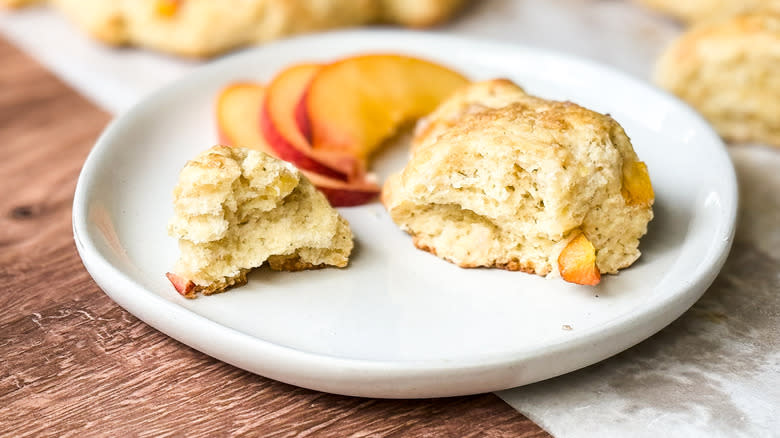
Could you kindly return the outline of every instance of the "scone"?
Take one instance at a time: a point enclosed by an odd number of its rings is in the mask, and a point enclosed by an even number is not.
[[[658,61],[655,76],[656,83],[682,98],[703,114],[726,140],[738,142],[760,142],[780,146],[780,14],[754,14],[735,17],[726,21],[712,22],[695,27],[670,45]]]
[[[323,195],[291,165],[258,151],[224,146],[215,146],[189,161],[181,172],[174,193],[174,216],[169,223],[168,232],[179,241],[180,256],[169,278],[180,293],[191,299],[199,293],[212,294],[246,282],[246,273],[266,263],[274,270],[301,270],[328,266],[345,267],[353,247],[352,234],[348,224],[329,204]]]
[[[775,12],[780,13],[780,0],[663,0],[640,0],[647,6],[686,22],[692,23],[726,18],[745,13],[764,12]]]
[[[394,222],[411,235],[416,246],[462,267],[494,267],[543,275],[556,274],[587,260],[589,248],[596,275],[613,273],[632,264],[640,255],[638,244],[652,218],[653,192],[645,165],[639,160],[622,128],[611,118],[568,102],[548,101],[525,94],[521,88],[504,79],[472,84],[454,95],[425,121],[424,136],[418,133],[410,160],[401,172],[390,177],[383,188],[382,200]],[[578,282],[575,276],[563,275],[565,280]]]
[[[50,0],[53,5],[93,37],[114,45],[135,45],[186,56],[203,57],[215,55],[234,48],[261,43],[280,37],[313,31],[375,23],[387,23],[417,27],[434,25],[450,17],[464,4],[466,0],[243,0],[227,1],[205,0]],[[0,0],[6,6],[20,6],[35,0]]]

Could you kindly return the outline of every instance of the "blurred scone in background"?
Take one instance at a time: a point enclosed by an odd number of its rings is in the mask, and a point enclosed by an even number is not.
[[[111,45],[134,45],[184,56],[199,57],[213,56],[238,47],[261,43],[277,38],[306,32],[379,23],[385,23],[417,28],[433,26],[449,19],[465,4],[466,0],[216,0],[48,0],[50,4],[91,36]],[[48,1],[44,0],[0,0],[0,6],[17,7]]]

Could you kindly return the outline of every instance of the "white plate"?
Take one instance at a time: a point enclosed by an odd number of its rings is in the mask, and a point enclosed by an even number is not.
[[[670,323],[696,301],[714,279],[730,248],[735,224],[737,197],[734,171],[721,141],[702,119],[676,99],[634,79],[594,63],[536,49],[421,33],[390,31],[353,31],[303,37],[249,50],[204,67],[148,98],[108,126],[89,156],[78,181],[73,208],[74,237],[85,265],[100,287],[122,307],[159,330],[207,354],[250,371],[291,384],[334,393],[376,397],[435,397],[492,391],[530,383],[581,368],[626,349]],[[613,116],[625,127],[639,155],[648,165],[656,193],[655,218],[641,247],[644,254],[638,263],[616,276],[606,276],[597,288],[580,287],[521,273],[496,270],[464,270],[412,247],[409,237],[395,227],[379,203],[341,210],[352,226],[358,244],[349,268],[289,273],[253,272],[247,285],[224,294],[190,300],[178,296],[164,276],[178,255],[175,241],[166,235],[166,222],[172,214],[171,192],[183,163],[216,141],[212,103],[220,87],[237,79],[268,80],[277,71],[293,62],[333,59],[360,52],[398,52],[424,57],[453,67],[476,79],[508,76],[531,92],[548,98],[571,100]],[[380,162],[383,172],[397,159]]]

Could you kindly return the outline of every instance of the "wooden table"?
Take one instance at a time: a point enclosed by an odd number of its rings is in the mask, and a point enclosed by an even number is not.
[[[71,207],[76,180],[85,157],[110,116],[94,106],[4,40],[0,39],[0,179],[4,193],[0,199],[0,309],[0,436],[214,436],[237,435],[270,436],[478,436],[549,437],[547,433],[492,394],[431,400],[378,400],[331,395],[279,383],[227,365],[175,341],[143,323],[111,301],[90,278],[76,253],[71,230]]]

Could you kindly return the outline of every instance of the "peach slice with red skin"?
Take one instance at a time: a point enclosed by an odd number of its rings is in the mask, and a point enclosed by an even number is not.
[[[305,138],[309,145],[311,145],[311,125],[308,116],[307,104],[308,88],[309,84],[307,84],[296,105],[295,110],[295,120],[299,131]]]
[[[360,181],[347,183],[326,178],[314,173],[306,172],[302,172],[314,186],[324,194],[332,206],[337,207],[347,207],[363,205],[371,201],[377,197],[381,190],[377,184],[369,181]]]
[[[191,281],[187,279],[181,277],[173,273],[167,272],[166,276],[177,291],[183,296],[187,298],[194,298],[195,294],[194,292],[195,284]]]
[[[257,121],[265,95],[266,89],[261,85],[254,83],[237,83],[224,88],[217,100],[217,122],[220,142],[226,145],[239,146],[256,149],[278,158],[278,154],[270,147],[261,134]],[[300,170],[320,191],[325,194],[331,204],[336,207],[353,206],[364,204],[375,198],[381,189],[375,184],[368,181],[358,181],[348,182],[326,177],[310,171]]]
[[[306,103],[307,89],[304,89],[295,107],[294,116],[298,131],[305,139],[310,151],[314,153],[330,166],[343,172],[347,175],[347,180],[359,180],[365,176],[367,163],[365,160],[359,160],[342,151],[333,151],[320,149],[315,151],[311,145],[311,128],[308,116]]]
[[[297,120],[298,103],[312,78],[322,66],[315,64],[299,64],[288,68],[277,74],[266,89],[266,94],[259,121],[263,136],[279,158],[294,164],[300,169],[307,170],[335,179],[347,180],[349,175],[354,177],[354,170],[355,160],[350,157],[339,157],[332,154],[319,154],[312,150],[308,140],[304,135]]]
[[[561,252],[558,258],[558,263],[559,271],[563,279],[568,282],[584,285],[597,285],[600,281],[601,275],[596,263],[596,252],[593,245],[581,231],[577,236],[573,238]]]
[[[407,56],[384,54],[374,54],[352,57],[323,66],[313,78],[303,97],[308,121],[299,115],[299,126],[309,126],[311,130],[311,143],[314,151],[330,151],[355,157],[363,169],[370,155],[405,123],[428,114],[455,90],[467,84],[468,80],[460,74],[437,64]]]

